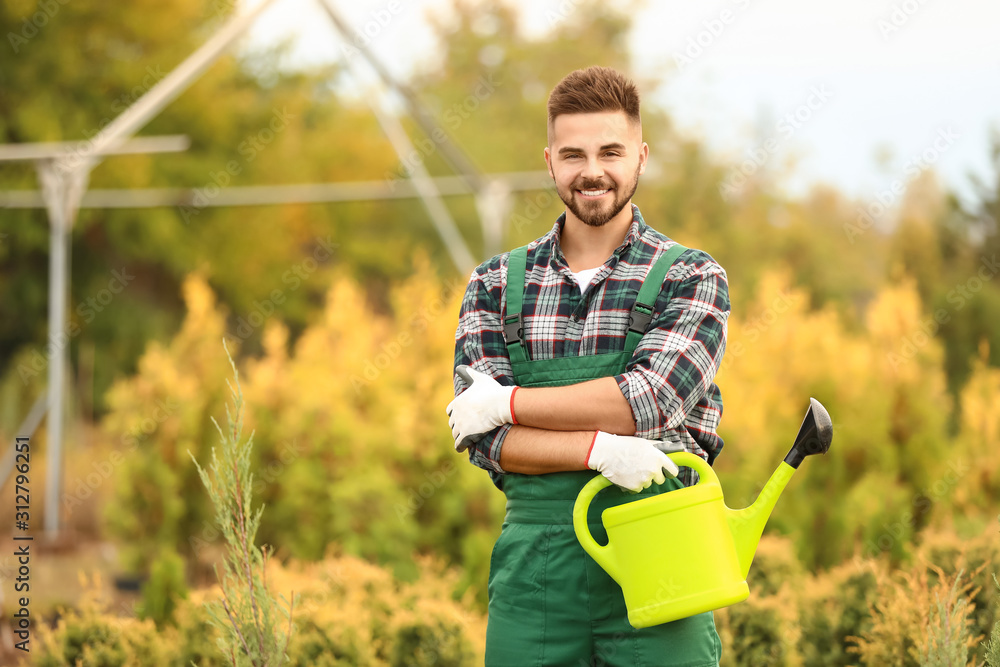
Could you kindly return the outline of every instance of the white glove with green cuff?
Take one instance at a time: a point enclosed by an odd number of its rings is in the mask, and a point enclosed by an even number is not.
[[[613,483],[630,491],[637,492],[649,487],[654,481],[661,485],[668,477],[673,478],[677,476],[679,468],[665,453],[656,447],[653,441],[631,436],[621,436],[601,431],[596,431],[586,462],[589,468],[600,472]]]

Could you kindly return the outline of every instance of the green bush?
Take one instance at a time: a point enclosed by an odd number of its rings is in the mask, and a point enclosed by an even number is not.
[[[732,666],[769,665],[779,666],[787,664],[789,658],[786,638],[778,610],[768,604],[769,600],[761,601],[752,598],[728,608],[728,645],[723,645],[723,664]]]
[[[365,302],[359,285],[340,279],[329,290],[326,314],[289,346],[289,331],[274,318],[265,325],[263,355],[247,361],[239,376],[248,405],[254,406],[246,425],[257,434],[250,462],[255,474],[253,493],[268,509],[261,519],[260,542],[279,546],[291,558],[321,560],[332,544],[348,553],[392,567],[399,576],[414,579],[413,553],[436,553],[471,569],[459,585],[476,591],[478,601],[484,608],[489,549],[502,521],[504,500],[485,474],[455,453],[443,410],[452,396],[450,369],[460,288],[441,284],[428,265],[391,293],[392,312],[377,313]],[[223,543],[205,494],[184,492],[201,486],[186,450],[203,461],[215,437],[210,416],[222,412],[226,373],[216,350],[226,331],[224,314],[206,282],[193,275],[183,287],[189,313],[179,334],[167,345],[150,344],[135,376],[119,382],[108,396],[112,409],[102,425],[109,442],[127,442],[121,474],[115,475],[115,495],[107,510],[107,528],[122,546],[126,569],[144,570],[165,547],[210,564]]]
[[[786,537],[768,534],[762,537],[757,547],[747,579],[751,594],[759,596],[769,596],[777,594],[782,588],[802,579],[806,574],[796,555],[794,543]]]
[[[876,590],[876,579],[872,567],[846,564],[832,570],[797,581],[796,588],[800,590],[797,601],[798,621],[801,632],[796,648],[804,667],[845,667],[856,663],[856,657],[847,651],[849,637],[860,636],[870,624],[869,604]]]
[[[106,612],[107,602],[99,597],[99,579],[95,577],[92,588],[85,593],[78,608],[61,609],[61,616],[54,629],[43,626],[38,629],[38,642],[33,651],[35,664],[44,667],[82,666],[87,667],[171,667],[175,664],[180,667],[182,663],[171,662],[170,656],[176,652],[172,643],[159,633],[152,621],[117,617]]]
[[[185,573],[185,561],[175,552],[165,552],[152,563],[150,578],[143,584],[141,601],[137,608],[137,612],[140,618],[153,620],[158,628],[169,623],[176,624],[174,613],[179,601],[187,597],[187,589]]]
[[[289,650],[290,663],[291,667],[368,667],[375,664],[372,648],[363,646],[354,633],[349,630],[345,632],[333,631],[329,627],[324,627],[311,618],[296,621],[296,634]]]
[[[800,610],[801,636],[797,649],[802,658],[802,667],[839,667],[850,664],[844,654],[843,646],[836,643],[835,625],[837,617],[837,611],[831,603],[819,605],[804,605]]]
[[[58,644],[47,651],[43,650],[37,657],[39,667],[60,667],[64,665],[75,665],[79,662],[96,667],[123,667],[126,663],[126,652],[119,629],[107,620],[93,617],[80,617],[75,622],[67,621],[64,634]]]
[[[934,531],[927,533],[920,549],[927,560],[940,568],[945,577],[954,577],[958,571],[965,571],[971,590],[969,617],[971,621],[970,630],[972,636],[989,636],[998,619],[998,609],[995,599],[995,584],[992,573],[1000,571],[1000,547],[995,536],[987,533],[957,539],[949,532]],[[987,648],[981,644],[976,650],[976,656],[979,661],[985,661]],[[931,577],[934,583],[936,575],[932,572]]]
[[[193,664],[199,667],[230,667],[232,663],[219,655],[217,643],[218,633],[217,629],[211,622],[203,607],[197,607],[185,598],[175,611],[176,624],[176,635],[173,628],[168,628],[165,638],[175,637],[171,655],[175,656],[174,661],[168,667],[189,667]]]
[[[459,574],[430,559],[417,558],[418,579],[413,584],[396,578],[391,571],[352,557],[329,557],[319,562],[280,564],[271,559],[267,566],[267,581],[277,590],[294,590],[298,599],[293,616],[295,629],[287,651],[291,667],[387,667],[431,665],[440,667],[482,664],[485,644],[485,617],[477,611],[470,597],[458,602],[451,598]],[[219,628],[212,623],[204,602],[219,599],[219,587],[192,590],[185,599],[178,599],[174,614],[175,622],[158,629],[151,620],[110,614],[108,602],[92,594],[85,595],[78,609],[67,609],[55,628],[39,628],[37,647],[33,646],[34,664],[50,667],[74,666],[79,659],[84,667],[200,667],[223,667],[232,664],[218,651]]]
[[[391,667],[459,667],[472,664],[475,656],[469,641],[464,635],[461,626],[438,619],[430,619],[400,626],[394,634],[392,656],[390,660]]]
[[[980,650],[983,654],[984,663],[990,667],[1000,667],[1000,622],[995,622],[990,631],[989,639],[981,644]],[[1000,590],[1000,581],[997,580],[996,575],[993,575],[994,584],[997,590]]]

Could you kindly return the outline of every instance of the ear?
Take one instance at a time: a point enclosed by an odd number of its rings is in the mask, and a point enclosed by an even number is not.
[[[550,150],[547,145],[543,150],[543,154],[547,167],[550,177],[554,179],[554,173],[551,164],[551,157]]]
[[[649,150],[648,144],[645,142],[643,142],[640,149],[639,154],[639,173],[643,174],[645,170],[646,164],[648,160]]]

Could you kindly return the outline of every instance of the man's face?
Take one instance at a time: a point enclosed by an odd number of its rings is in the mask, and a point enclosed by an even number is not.
[[[556,117],[549,131],[549,145],[544,152],[545,158],[559,195],[569,212],[587,225],[600,227],[622,212],[636,190],[639,175],[644,172],[649,148],[643,141],[639,124],[630,122],[624,112],[619,112],[563,114]]]

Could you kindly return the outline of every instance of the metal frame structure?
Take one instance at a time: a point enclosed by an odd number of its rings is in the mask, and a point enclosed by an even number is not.
[[[44,528],[50,539],[58,534],[59,498],[61,482],[63,391],[68,347],[58,343],[66,328],[67,285],[69,260],[69,239],[92,168],[106,155],[179,151],[187,149],[189,142],[185,136],[162,137],[150,137],[104,144],[98,151],[88,147],[90,154],[80,159],[75,167],[67,167],[66,159],[75,159],[81,155],[74,152],[78,145],[74,142],[38,143],[0,147],[0,161],[30,161],[34,163],[42,189],[42,199],[50,221],[49,299],[49,342],[57,348],[49,362],[46,394],[37,400],[17,434],[33,433],[48,408],[48,460],[46,482]],[[12,446],[0,465],[0,480],[5,482],[14,468],[16,449]]]
[[[0,160],[34,161],[42,190],[0,192],[0,206],[11,208],[47,208],[51,231],[49,283],[49,338],[61,336],[65,330],[66,292],[69,258],[68,237],[80,208],[181,206],[194,200],[194,191],[189,189],[87,190],[90,171],[108,155],[186,149],[184,137],[130,138],[204,73],[275,0],[262,0],[256,6],[236,13],[206,42],[88,142],[82,151],[78,142],[0,146]],[[206,205],[225,206],[308,203],[419,197],[460,272],[469,271],[476,263],[441,198],[445,195],[474,194],[483,229],[485,255],[497,253],[513,190],[541,190],[551,186],[546,171],[483,175],[453,141],[439,142],[440,154],[459,175],[452,177],[431,177],[421,162],[411,170],[410,179],[391,188],[386,182],[284,185],[222,188]],[[47,538],[54,539],[59,533],[59,503],[62,445],[62,397],[66,360],[64,350],[50,360],[47,392],[36,401],[17,433],[32,434],[48,410],[48,458],[44,527]],[[387,111],[384,85],[399,95],[411,116],[428,136],[443,131],[409,88],[395,79],[365,45],[356,48],[378,75],[380,83],[374,95],[366,96],[379,123],[401,161],[415,150],[398,117]],[[349,39],[350,30],[335,8],[332,0],[317,0],[342,38]],[[14,463],[13,448],[0,464],[0,486],[7,480]],[[348,68],[354,73],[354,64],[348,60]]]

